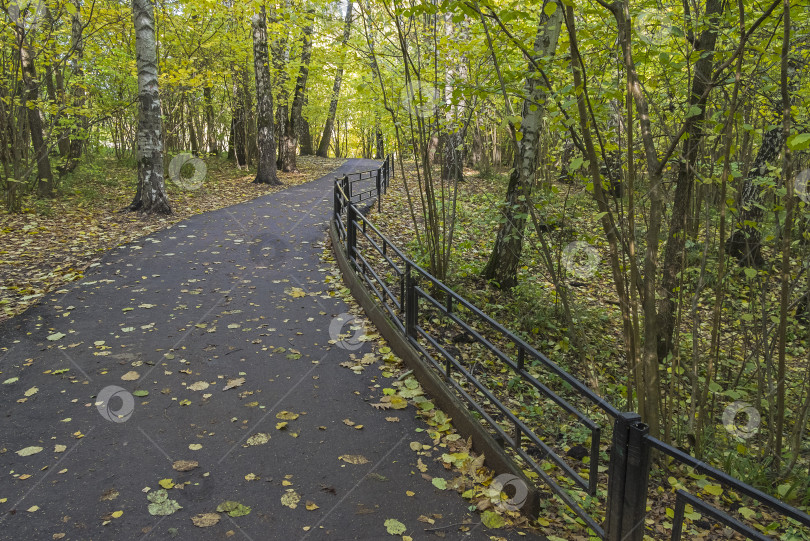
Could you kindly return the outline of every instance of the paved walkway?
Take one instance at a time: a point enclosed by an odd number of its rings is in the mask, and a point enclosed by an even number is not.
[[[322,179],[222,210],[195,216],[170,228],[114,250],[65,293],[52,294],[20,316],[0,324],[0,504],[0,539],[353,539],[386,539],[386,519],[398,519],[416,541],[444,534],[445,539],[488,539],[494,534],[517,540],[517,532],[486,530],[455,491],[440,491],[421,477],[410,441],[430,442],[411,408],[395,412],[400,422],[385,421],[393,413],[374,410],[368,403],[379,399],[383,381],[374,365],[358,376],[340,365],[350,352],[330,345],[329,327],[334,317],[348,310],[341,300],[328,295],[325,266],[319,261],[332,202],[331,180],[335,175],[376,167],[378,162],[352,160]],[[222,513],[220,523],[202,529],[193,524],[192,516],[212,512],[225,500],[251,507],[250,514],[232,517]],[[150,487],[155,510],[173,506],[158,493],[161,481],[167,486],[185,484],[166,493],[183,508],[168,516],[151,516],[146,491]],[[422,457],[432,475],[450,477],[440,464]],[[172,468],[181,460],[198,462],[199,466],[183,473]],[[460,532],[457,524],[472,519],[471,532]],[[420,514],[436,519],[433,526],[417,520]],[[360,431],[343,423],[344,418],[364,427]],[[372,350],[366,343],[356,354]]]

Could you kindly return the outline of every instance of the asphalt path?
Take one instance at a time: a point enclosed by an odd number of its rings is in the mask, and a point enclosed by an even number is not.
[[[375,410],[369,403],[378,401],[385,382],[375,365],[358,374],[338,365],[352,354],[360,356],[373,350],[367,342],[354,352],[332,345],[336,319],[349,308],[327,288],[328,267],[319,259],[325,244],[334,176],[378,167],[374,160],[348,160],[341,168],[318,180],[220,210],[199,215],[111,251],[83,277],[0,327],[0,539],[252,539],[391,539],[384,521],[398,519],[413,539],[490,539],[491,535],[524,540],[516,531],[487,530],[456,491],[436,489],[417,469],[418,457],[428,466],[428,475],[451,477],[435,459],[441,451],[416,455],[410,442],[432,443],[411,407],[396,412]],[[223,511],[215,525],[198,528],[191,519],[230,501],[233,517]],[[150,502],[156,511],[180,507],[169,515],[150,515]],[[178,461],[196,461],[198,466],[185,472]]]

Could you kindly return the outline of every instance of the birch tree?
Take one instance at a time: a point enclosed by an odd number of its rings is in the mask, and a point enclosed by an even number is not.
[[[128,209],[148,213],[171,214],[171,208],[165,190],[163,157],[161,103],[158,85],[158,72],[155,31],[154,7],[151,0],[132,0],[132,10],[136,44],[136,59],[138,78],[138,113],[137,152],[138,180],[136,195]]]
[[[525,90],[526,96],[523,107],[518,148],[513,169],[509,181],[501,226],[498,231],[494,247],[482,274],[485,278],[494,280],[504,289],[514,287],[517,283],[517,271],[523,246],[523,236],[529,211],[528,202],[531,194],[537,167],[539,135],[544,111],[541,105],[545,103],[547,96],[546,89],[536,73],[534,64],[555,54],[563,20],[563,9],[557,4],[552,2],[556,9],[544,9],[538,28],[534,45],[534,59],[529,64]]]
[[[273,104],[271,80],[270,76],[267,40],[266,15],[264,5],[252,18],[253,45],[256,86],[257,118],[258,170],[254,183],[276,185],[283,184],[277,179],[276,158],[276,148],[273,119]]]

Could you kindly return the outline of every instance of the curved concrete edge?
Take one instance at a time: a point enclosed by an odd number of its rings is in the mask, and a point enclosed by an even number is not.
[[[390,321],[386,313],[376,302],[374,298],[354,271],[344,252],[336,247],[341,247],[334,220],[330,220],[329,232],[332,251],[340,269],[345,283],[358,303],[397,356],[401,358],[440,409],[452,418],[452,424],[465,438],[472,437],[473,450],[485,456],[485,464],[498,474],[508,473],[518,478],[527,486],[528,493],[525,504],[520,508],[522,512],[533,518],[539,515],[540,492],[517,465],[511,460],[497,441],[470,412],[463,402],[448,388],[443,379],[429,364]]]

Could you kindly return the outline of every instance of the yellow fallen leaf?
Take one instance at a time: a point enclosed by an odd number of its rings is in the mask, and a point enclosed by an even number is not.
[[[174,487],[175,485],[172,479],[160,479],[159,484],[162,488],[166,489],[170,489]]]
[[[39,511],[39,506],[35,505],[27,509],[27,512],[32,512],[32,513],[37,511],[38,509]]]
[[[119,518],[123,515],[123,511],[121,510],[119,510],[114,512],[110,515],[114,518]]]
[[[307,501],[305,506],[308,511],[312,511],[318,509],[319,507],[318,505],[311,501]]]
[[[288,424],[287,422],[280,422],[276,424],[276,429],[278,430],[282,430],[286,428]]]
[[[368,459],[361,455],[339,455],[338,459],[348,463],[357,465],[369,463]]]
[[[412,497],[415,495],[415,492],[408,490],[407,489],[406,494],[407,496]]]
[[[299,414],[287,411],[282,411],[276,414],[276,418],[282,420],[291,421],[296,420],[299,416]]]
[[[121,379],[125,381],[134,381],[140,378],[138,372],[134,371],[130,371],[121,376]]]
[[[189,447],[190,450],[198,450],[202,449],[203,446],[200,444],[190,444]]]
[[[295,509],[300,500],[300,496],[296,492],[294,489],[286,489],[286,493],[281,497],[281,501],[282,505],[286,506],[292,509]]]

